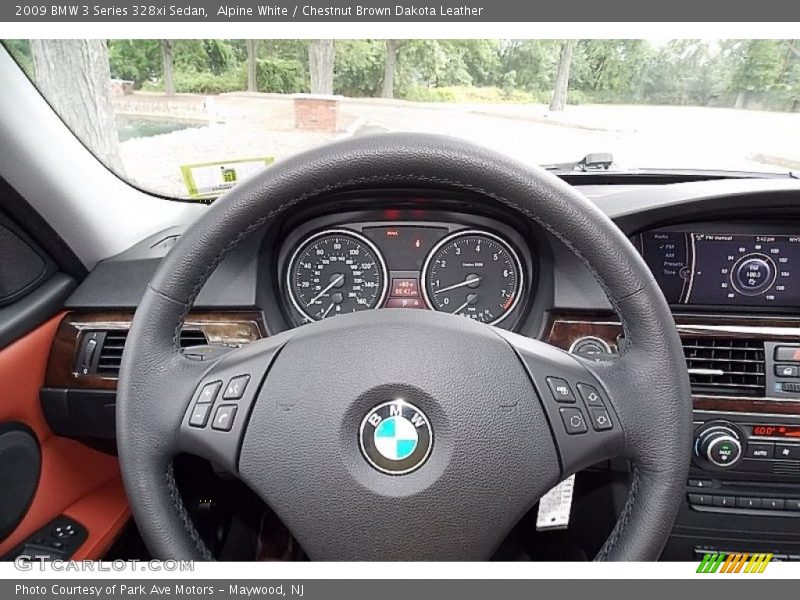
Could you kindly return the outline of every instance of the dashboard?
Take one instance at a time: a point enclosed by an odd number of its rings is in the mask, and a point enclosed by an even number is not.
[[[793,311],[800,307],[800,273],[795,273],[795,267],[800,267],[800,226],[794,229],[761,224],[697,224],[689,226],[658,229],[640,233],[634,240],[670,304],[715,307],[721,308],[734,306],[759,308],[768,307]]]
[[[800,537],[787,533],[800,517],[800,272],[800,188],[783,183],[727,180],[668,184],[583,185],[578,188],[620,227],[640,252],[669,302],[683,343],[692,387],[697,431],[691,479],[665,558],[685,560],[704,550],[767,551],[800,558]],[[539,339],[589,360],[618,353],[625,347],[624,331],[606,297],[586,265],[548,231],[476,195],[427,190],[365,190],[321,198],[303,211],[290,212],[246,239],[225,257],[199,294],[179,340],[189,351],[201,344],[239,346],[293,327],[347,313],[376,309],[431,310],[451,313]],[[177,226],[147,238],[120,255],[98,264],[70,297],[51,354],[41,400],[50,428],[59,435],[114,445],[114,390],[127,328],[151,276],[184,229]],[[585,476],[610,493],[621,466],[601,465]],[[624,501],[624,493],[605,517],[590,494],[586,514],[611,526]]]

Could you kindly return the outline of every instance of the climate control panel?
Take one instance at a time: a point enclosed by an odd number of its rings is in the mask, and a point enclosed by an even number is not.
[[[703,427],[696,433],[694,453],[696,458],[700,461],[717,468],[726,469],[734,467],[742,458],[742,445],[743,437],[736,426],[725,422],[710,423]]]
[[[693,458],[696,466],[709,471],[743,471],[747,472],[779,475],[783,478],[800,479],[800,424],[790,424],[774,422],[735,422],[727,420],[713,420],[698,424],[695,431],[693,447]]]

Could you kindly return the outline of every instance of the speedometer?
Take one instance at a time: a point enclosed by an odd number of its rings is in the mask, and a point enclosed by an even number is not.
[[[385,263],[380,253],[373,243],[359,234],[348,230],[326,230],[313,235],[298,247],[291,259],[287,279],[287,286],[292,303],[302,316],[311,322],[337,315],[376,308],[382,304],[387,290],[387,272]]]
[[[465,231],[453,234],[444,239],[432,249],[423,268],[423,293],[428,306],[435,310],[465,316],[487,324],[498,324],[517,306],[523,289],[523,271],[518,257],[511,246],[495,235],[480,231]]]

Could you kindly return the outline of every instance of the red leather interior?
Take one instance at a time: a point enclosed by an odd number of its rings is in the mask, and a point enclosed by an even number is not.
[[[107,454],[96,451],[76,441],[54,436],[48,427],[41,410],[39,399],[39,391],[43,384],[50,349],[58,324],[65,315],[61,314],[48,321],[16,342],[0,351],[0,422],[15,421],[24,423],[33,429],[41,445],[42,457],[42,469],[39,485],[29,510],[16,530],[0,543],[0,555],[5,554],[51,520],[62,514],[73,518],[88,529],[88,538],[75,554],[74,559],[99,559],[115,539],[130,516],[130,509],[122,486],[117,459]]]

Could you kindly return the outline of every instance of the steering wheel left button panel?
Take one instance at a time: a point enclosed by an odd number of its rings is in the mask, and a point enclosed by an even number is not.
[[[238,455],[250,413],[260,390],[262,382],[274,359],[285,342],[268,338],[227,354],[204,374],[196,388],[181,425],[179,438],[181,450],[207,459],[233,473],[237,472]]]
[[[189,425],[193,427],[205,427],[207,423],[210,412],[214,402],[222,385],[222,381],[214,381],[202,385],[192,406],[191,415],[189,419]]]

